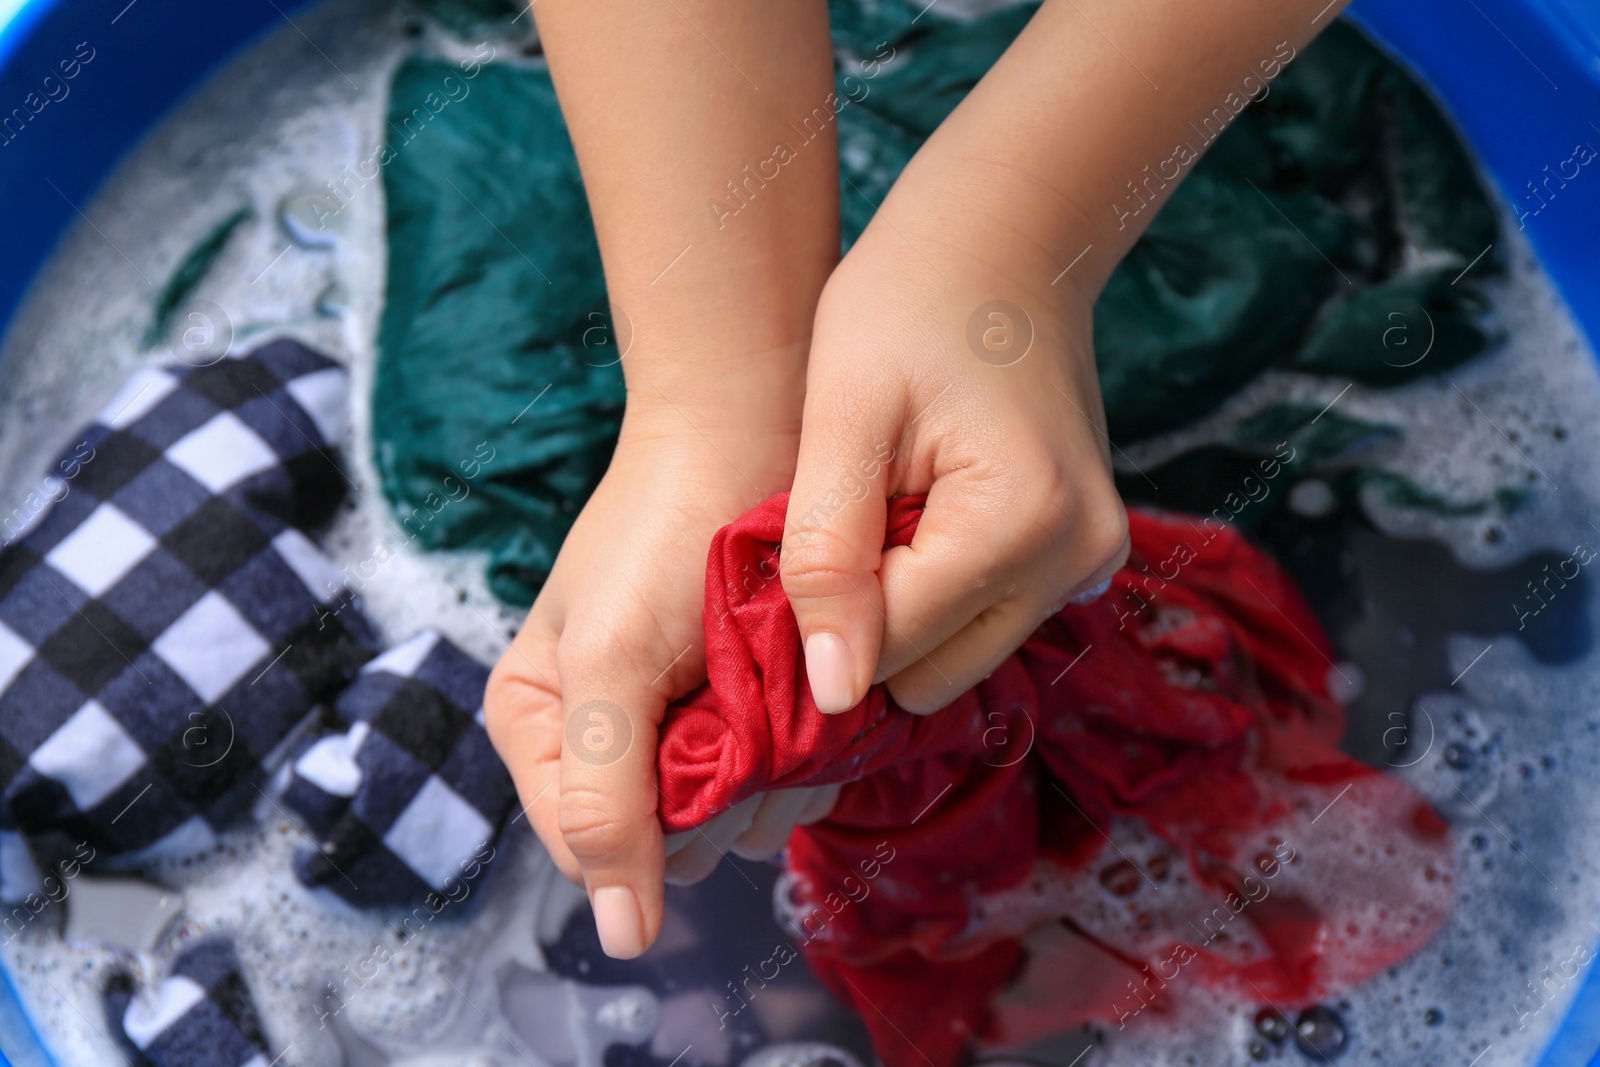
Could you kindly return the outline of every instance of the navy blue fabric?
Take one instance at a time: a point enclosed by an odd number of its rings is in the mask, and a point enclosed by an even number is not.
[[[334,514],[348,483],[335,458],[347,405],[347,376],[337,364],[292,341],[282,340],[207,367],[155,366],[139,371],[58,462],[37,495],[41,502],[0,552],[0,831],[73,833],[111,855],[150,850],[197,853],[263,796],[292,739],[333,715],[348,731],[302,741],[282,785],[281,805],[299,816],[321,846],[301,850],[294,867],[302,883],[327,887],[356,905],[415,904],[477,876],[514,804],[514,789],[481,724],[488,669],[430,630],[381,655],[371,627],[346,597],[343,578],[306,534]],[[28,887],[0,886],[4,898]]]
[[[448,893],[475,877],[515,805],[515,790],[482,725],[482,698],[489,670],[431,631],[425,631],[368,664],[337,703],[338,714],[351,728],[345,736],[321,739],[323,760],[308,759],[309,749],[295,761],[283,801],[322,836],[318,847],[297,853],[295,871],[304,884],[324,886],[358,905],[417,903],[432,893]],[[329,768],[337,766],[336,784],[325,779]]]
[[[104,996],[105,1014],[112,1034],[125,1044],[136,1067],[263,1067],[272,1059],[267,1038],[232,945],[225,938],[208,938],[179,953],[161,989],[141,1005],[132,977],[120,972],[109,981]],[[188,1004],[186,1009],[168,1019],[158,1015],[164,1003]]]
[[[35,497],[48,503],[0,549],[0,829],[68,832],[114,854],[143,850],[169,839],[203,843],[254,803],[264,761],[316,705],[332,700],[379,647],[368,624],[354,611],[329,617],[320,607],[334,595],[336,572],[303,532],[329,520],[348,485],[325,430],[342,420],[346,389],[343,369],[294,341],[281,340],[205,367],[157,366],[142,370],[64,453]]]

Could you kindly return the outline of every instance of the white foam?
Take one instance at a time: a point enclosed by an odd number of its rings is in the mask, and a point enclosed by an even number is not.
[[[275,332],[293,335],[344,363],[351,372],[351,434],[344,465],[359,489],[325,542],[335,562],[359,577],[361,604],[393,644],[431,625],[488,663],[520,619],[488,595],[479,553],[423,556],[389,515],[369,453],[371,388],[385,267],[382,183],[366,185],[341,211],[342,239],[332,248],[289,247],[276,219],[282,199],[337,177],[383,139],[383,89],[408,42],[386,0],[337,0],[295,20],[322,52],[287,26],[233,62],[148,137],[85,208],[95,224],[69,230],[0,345],[0,515],[22,502],[54,457],[135,369],[171,361],[173,352],[141,352],[152,289],[209,228],[244,204],[254,208],[195,295],[226,310],[238,349]],[[1519,1030],[1513,1006],[1530,977],[1600,938],[1600,855],[1591,846],[1600,800],[1589,769],[1600,762],[1600,655],[1558,669],[1540,664],[1506,637],[1435,708],[1440,739],[1404,776],[1457,826],[1456,906],[1439,935],[1415,957],[1347,995],[1340,1008],[1353,1030],[1352,1062],[1474,1063],[1486,1067],[1532,1063],[1559,1023],[1578,983],[1569,983]],[[289,855],[305,840],[287,824],[270,823],[227,836],[204,861],[156,863],[146,872],[185,893],[185,911],[156,953],[130,958],[61,942],[46,923],[31,923],[0,954],[61,1063],[121,1062],[89,1019],[101,1019],[100,990],[111,966],[130,964],[152,989],[182,937],[230,931],[271,1035],[296,1049],[283,1062],[332,1066],[341,1058],[336,1034],[357,1033],[380,1055],[416,1062],[524,1061],[463,999],[495,1018],[494,975],[512,963],[539,971],[533,926],[570,895],[536,847],[515,851],[473,924],[430,923],[424,936],[397,942],[393,914],[362,913],[294,882]],[[1459,498],[1479,498],[1520,477],[1533,500],[1511,518],[1444,517],[1373,507],[1387,533],[1438,539],[1468,566],[1501,567],[1543,548],[1567,554],[1576,539],[1599,537],[1587,522],[1600,498],[1600,393],[1590,352],[1509,220],[1501,247],[1513,269],[1490,288],[1507,344],[1450,375],[1389,391],[1353,387],[1338,403],[1343,414],[1407,427],[1385,465]],[[1243,1062],[1255,1006],[1214,996],[1168,1021],[1146,1014],[1087,1063],[1129,1065]],[[1144,469],[1190,446],[1228,439],[1231,423],[1273,398],[1328,404],[1343,383],[1274,372],[1196,427],[1126,451]],[[1442,761],[1445,745],[1470,731],[1493,752],[1465,776]],[[339,319],[317,314],[318,297],[337,283],[349,298]],[[1486,642],[1464,638],[1450,646],[1452,673],[1465,669]],[[343,1010],[324,1019],[328,981],[347,982]],[[363,980],[380,946],[395,957]],[[1445,1012],[1440,1027],[1423,1026],[1428,1007]],[[1600,633],[1600,597],[1588,621]]]

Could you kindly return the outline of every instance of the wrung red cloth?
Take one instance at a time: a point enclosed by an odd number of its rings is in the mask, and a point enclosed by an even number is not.
[[[669,833],[698,825],[758,791],[846,782],[831,816],[790,838],[785,882],[789,923],[815,972],[866,1019],[879,1054],[890,1067],[958,1064],[976,1041],[1007,1045],[1092,1020],[1122,1024],[1144,1011],[1169,1012],[1187,989],[1220,986],[1288,1009],[1360,981],[1416,950],[1441,923],[1451,901],[1450,853],[1444,823],[1402,784],[1337,752],[1344,714],[1327,690],[1332,648],[1288,576],[1230,526],[1162,512],[1130,511],[1131,558],[1099,600],[1062,609],[983,682],[937,714],[919,717],[895,706],[882,685],[844,714],[819,714],[806,684],[799,631],[776,573],[788,497],[774,497],[716,534],[708,560],[705,614],[708,685],[668,710],[660,736],[661,819]],[[923,501],[905,497],[890,502],[886,552],[912,544]]]

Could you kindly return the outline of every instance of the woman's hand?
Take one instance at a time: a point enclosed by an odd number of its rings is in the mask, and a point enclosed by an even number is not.
[[[748,803],[668,845],[657,820],[656,734],[666,703],[705,681],[702,612],[707,550],[713,532],[792,481],[811,325],[818,295],[839,253],[837,152],[831,122],[774,178],[759,169],[796,116],[811,115],[834,91],[826,0],[685,0],[643,6],[622,0],[543,0],[532,9],[585,182],[613,307],[633,330],[622,365],[630,394],[612,466],[567,537],[552,575],[513,646],[494,672],[486,702],[489,728],[540,837],[561,869],[589,889],[604,950],[613,957],[637,956],[654,940],[662,919],[663,872],[684,880],[708,873],[726,849],[762,856],[780,847],[795,821],[831,806],[831,794],[781,792]]]
[[[778,419],[759,430],[739,428],[642,397],[631,404],[611,467],[571,530],[546,585],[517,637],[492,674],[486,698],[486,726],[514,778],[532,826],[563,873],[590,890],[604,950],[620,959],[636,956],[653,941],[661,925],[663,872],[677,882],[708,875],[727,850],[758,858],[776,852],[797,822],[825,816],[837,790],[786,790],[755,797],[700,829],[664,844],[657,813],[656,732],[667,704],[706,681],[702,616],[707,549],[713,532],[758,502],[788,486],[793,467],[797,428]]]
[[[1131,5],[1112,0],[1045,0],[1020,36],[914,156],[861,239],[827,282],[815,322],[799,463],[780,569],[806,643],[807,670],[819,707],[836,712],[857,702],[873,679],[886,679],[897,701],[918,712],[939,708],[984,676],[1065,600],[1106,580],[1126,557],[1126,517],[1113,486],[1092,350],[1092,306],[1109,274],[1218,132],[1279,68],[1283,45],[1305,43],[1335,15],[1339,2],[1306,10],[1225,0],[1202,6],[1167,0]],[[882,553],[886,497],[927,491],[928,505],[912,545]]]
[[[898,225],[877,219],[832,276],[821,301],[815,326],[799,462],[781,557],[781,575],[805,640],[807,673],[820,709],[837,713],[860,700],[870,682],[886,680],[897,703],[916,712],[936,711],[983,678],[1066,600],[1107,580],[1127,556],[1127,519],[1113,482],[1092,349],[1090,304],[1074,286],[1051,284],[1059,272],[1037,248],[1013,247],[1015,237],[979,216],[922,206],[918,212],[898,211]],[[927,492],[927,507],[912,545],[882,552],[888,497]]]

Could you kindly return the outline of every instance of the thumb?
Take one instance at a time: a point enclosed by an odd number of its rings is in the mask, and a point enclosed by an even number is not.
[[[863,699],[875,673],[884,623],[883,594],[878,575],[886,522],[886,484],[895,449],[888,429],[844,425],[840,420],[808,414],[802,433],[795,483],[789,501],[780,566],[781,580],[796,618],[803,643],[808,682],[819,711],[832,714],[848,710]]]
[[[627,959],[638,956],[654,941],[663,920],[664,841],[657,814],[656,750],[657,731],[666,702],[663,695],[625,666],[619,668],[614,648],[572,652],[564,647],[561,660],[565,720],[560,772],[559,826],[563,842],[577,862],[592,905],[603,950],[612,958]]]

